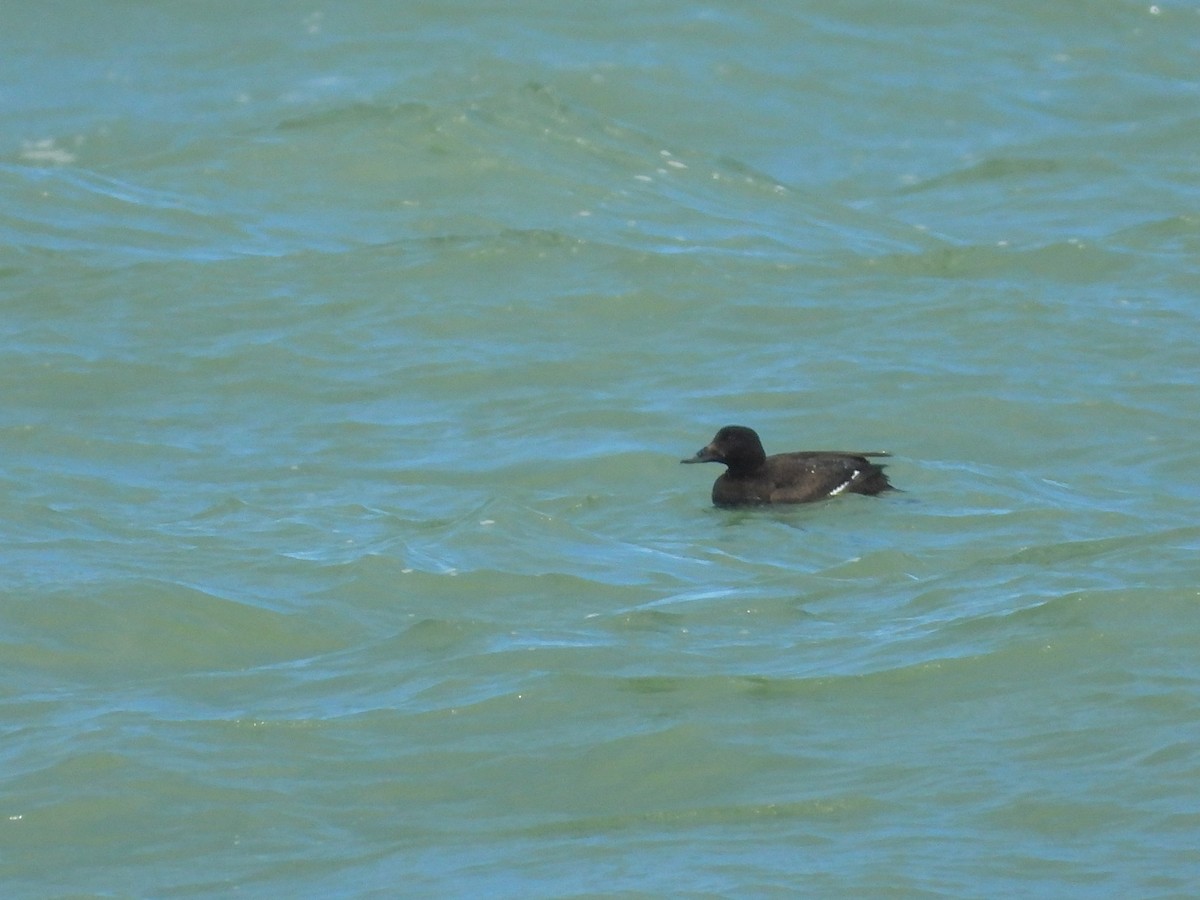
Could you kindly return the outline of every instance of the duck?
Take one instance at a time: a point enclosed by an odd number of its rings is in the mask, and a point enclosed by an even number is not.
[[[891,455],[886,451],[855,452],[839,451],[798,451],[767,456],[759,436],[752,428],[738,425],[721,427],[711,442],[693,456],[679,461],[684,464],[715,462],[728,466],[712,486],[712,502],[716,507],[809,503],[848,493],[875,495],[894,489],[880,465],[870,459]]]

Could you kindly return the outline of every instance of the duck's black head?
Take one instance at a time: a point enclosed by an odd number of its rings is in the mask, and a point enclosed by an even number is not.
[[[727,465],[732,473],[753,471],[763,464],[766,458],[760,439],[756,432],[748,427],[732,425],[721,428],[710,443],[699,451],[694,457],[680,460],[684,463],[718,462]]]

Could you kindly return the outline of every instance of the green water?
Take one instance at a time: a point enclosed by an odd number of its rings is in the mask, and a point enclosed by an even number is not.
[[[58,4],[10,10],[0,41],[0,720],[0,886],[9,897],[769,896],[926,897],[1188,897],[1200,890],[1200,694],[1196,451],[1200,206],[1195,154],[1199,13],[1187,7],[1134,4],[600,4],[362,4],[293,11],[266,4]],[[677,464],[731,422],[756,427],[770,452],[830,446],[887,451],[896,494],[773,510],[716,511],[707,500],[719,467]]]

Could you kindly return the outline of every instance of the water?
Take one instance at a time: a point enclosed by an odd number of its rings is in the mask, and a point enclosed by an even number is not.
[[[374,4],[292,10],[272,4],[59,4],[8,9],[0,43],[0,385],[1,884],[9,897],[760,896],[1193,896],[1200,888],[1200,695],[1196,449],[1200,181],[1194,175],[1200,14],[1184,4],[949,4],[889,4]],[[903,493],[781,510],[717,511],[707,501],[718,467],[676,465],[729,422],[756,426],[771,451],[830,446],[894,452],[888,471]]]

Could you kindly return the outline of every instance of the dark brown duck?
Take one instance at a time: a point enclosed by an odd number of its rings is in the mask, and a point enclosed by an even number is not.
[[[720,429],[712,441],[691,458],[683,459],[682,463],[719,462],[728,468],[713,484],[712,503],[721,507],[751,505],[813,502],[844,493],[874,495],[892,488],[881,465],[871,462],[870,458],[890,455],[885,452],[801,451],[766,456],[757,432],[745,426],[727,426]]]

